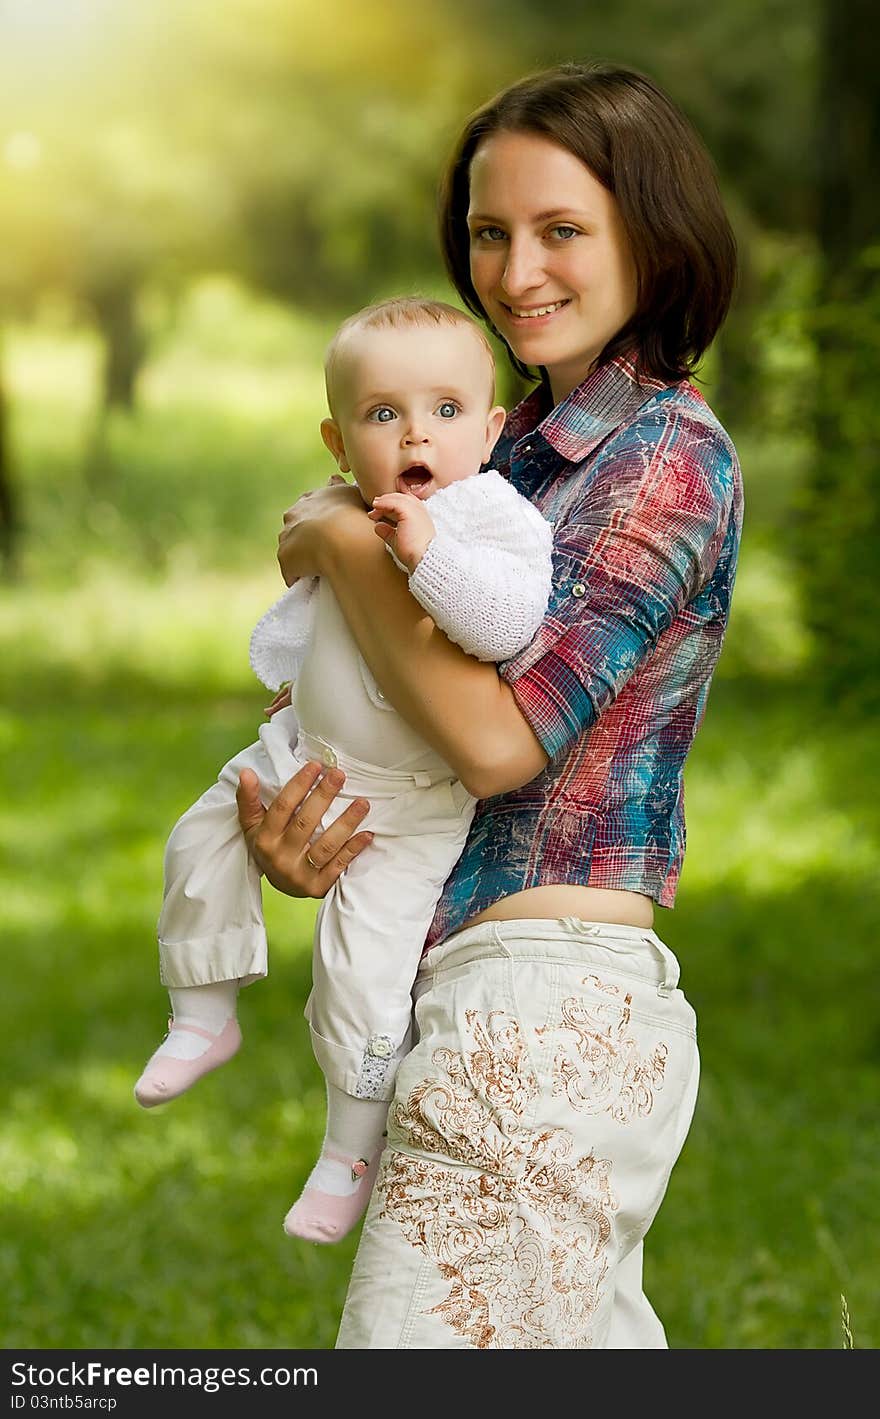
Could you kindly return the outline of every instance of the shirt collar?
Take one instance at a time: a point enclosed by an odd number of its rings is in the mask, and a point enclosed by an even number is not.
[[[515,444],[529,434],[539,433],[560,456],[571,462],[581,462],[606,438],[636,413],[638,409],[658,392],[668,387],[666,383],[643,374],[637,378],[636,351],[630,350],[610,361],[591,374],[558,405],[546,413],[547,393],[543,385],[532,391],[510,413],[505,433]]]

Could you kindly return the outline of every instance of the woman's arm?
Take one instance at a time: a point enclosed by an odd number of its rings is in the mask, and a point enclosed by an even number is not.
[[[480,663],[448,640],[410,594],[404,574],[394,564],[350,486],[341,484],[309,494],[285,514],[285,527],[279,539],[279,561],[286,580],[305,574],[327,576],[360,650],[385,695],[403,717],[434,747],[474,796],[482,799],[520,787],[543,770],[549,759],[520,710],[513,695],[492,664]]]

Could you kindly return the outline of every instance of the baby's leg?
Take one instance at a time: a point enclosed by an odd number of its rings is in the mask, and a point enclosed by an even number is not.
[[[256,771],[268,802],[280,786],[279,769],[289,777],[300,766],[292,755],[284,726],[272,724],[271,754],[264,744],[265,726],[261,739],[224,766],[218,781],[179,819],[169,838],[165,855],[165,893],[159,925],[160,976],[169,989],[172,1011],[168,1034],[149,1060],[134,1090],[139,1104],[148,1108],[179,1096],[205,1074],[225,1063],[240,1049],[241,1033],[236,1016],[239,986],[264,976],[267,970],[266,934],[263,920],[259,872],[251,860],[238,823],[235,792],[242,767]]]
[[[325,1136],[319,1157],[298,1200],[289,1210],[283,1222],[287,1234],[315,1242],[328,1243],[340,1240],[358,1223],[368,1204],[383,1146],[389,1101],[353,1098],[327,1081],[327,1120]],[[403,1049],[395,1063],[403,1056]]]
[[[236,1014],[239,984],[238,979],[170,990],[172,1014],[167,1035],[147,1063],[134,1088],[136,1100],[145,1108],[168,1102],[182,1094],[204,1075],[228,1061],[239,1049],[242,1037]]]
[[[313,991],[307,1006],[314,1053],[327,1081],[328,1112],[326,1132],[319,1159],[283,1225],[288,1233],[316,1242],[337,1242],[356,1225],[367,1206],[382,1149],[387,1113],[398,1065],[410,1046],[412,984],[440,891],[463,846],[472,814],[472,801],[458,796],[444,783],[374,804],[365,823],[375,835],[370,849],[353,861],[322,902],[316,923],[313,959]]]

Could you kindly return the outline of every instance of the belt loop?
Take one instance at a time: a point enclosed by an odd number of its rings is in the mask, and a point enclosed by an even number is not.
[[[644,937],[645,942],[653,946],[659,953],[663,966],[663,976],[658,988],[658,995],[665,997],[670,997],[677,987],[680,973],[679,964],[672,951],[653,933]]]
[[[506,945],[502,937],[500,929],[500,923],[497,921],[492,921],[492,936],[495,944],[504,958],[508,959],[512,959],[512,953]]]
[[[411,774],[415,787],[420,788],[426,788],[432,786],[432,777],[428,772],[422,771],[416,771]]]

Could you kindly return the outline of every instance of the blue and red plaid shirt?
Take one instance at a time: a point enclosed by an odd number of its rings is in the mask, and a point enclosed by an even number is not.
[[[462,855],[446,883],[425,945],[435,945],[493,903],[515,892],[540,885],[571,884],[636,891],[672,907],[684,855],[683,766],[702,718],[728,618],[742,524],[742,479],[732,442],[696,388],[688,381],[671,385],[636,375],[633,359],[621,356],[592,374],[550,413],[544,388],[537,388],[510,413],[491,462],[554,525],[553,584],[546,617],[531,643],[499,669],[550,760],[543,772],[519,789],[480,802]]]

